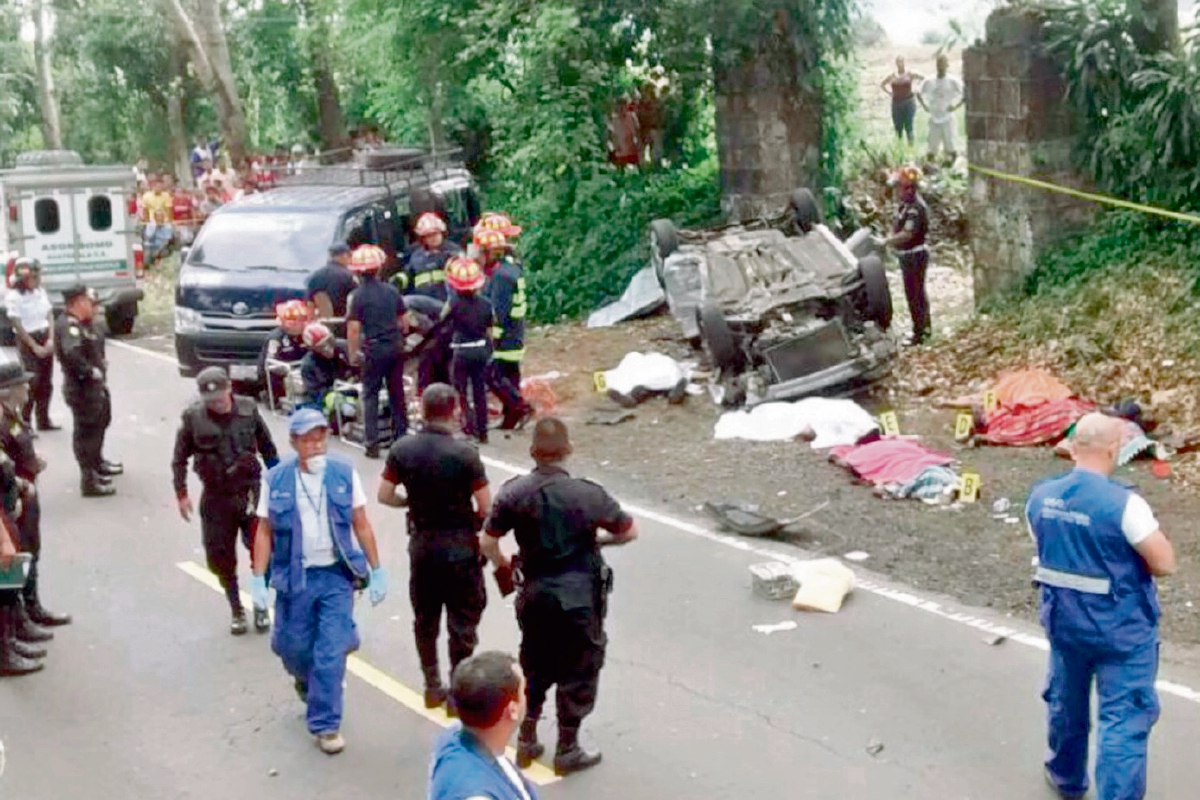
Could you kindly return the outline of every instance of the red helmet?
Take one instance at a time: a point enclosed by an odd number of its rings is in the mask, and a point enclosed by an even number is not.
[[[482,288],[486,280],[482,268],[475,260],[461,256],[452,258],[447,263],[445,269],[446,281],[453,290],[460,293],[473,293]]]
[[[415,233],[418,238],[423,238],[430,235],[437,234],[446,234],[448,229],[446,224],[440,216],[434,212],[425,212],[419,216],[415,225]]]
[[[333,334],[327,326],[318,322],[314,322],[307,325],[304,330],[302,336],[303,344],[310,349],[315,349],[332,340]]]
[[[307,322],[309,319],[309,310],[306,304],[300,300],[289,300],[276,306],[276,318],[280,324],[288,322]]]
[[[521,234],[523,229],[513,223],[507,215],[497,212],[486,212],[480,219],[475,228],[475,234],[484,231],[496,231],[501,233],[507,238],[511,239]]]
[[[481,230],[477,228],[474,237],[474,244],[485,252],[496,249],[508,249],[509,245],[507,237],[503,233],[498,230],[490,229],[485,229]]]
[[[360,246],[354,249],[349,267],[351,271],[358,273],[368,273],[375,272],[382,268],[387,260],[386,252],[378,246],[369,244]]]

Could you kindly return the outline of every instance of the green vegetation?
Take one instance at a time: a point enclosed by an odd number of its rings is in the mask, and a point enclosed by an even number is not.
[[[720,186],[715,132],[714,74],[749,92],[761,90],[751,77],[768,64],[787,93],[823,93],[823,172],[829,184],[839,185],[853,93],[850,65],[855,0],[617,0],[601,3],[575,0],[192,0],[42,0],[54,15],[53,65],[60,103],[64,144],[90,161],[131,162],[143,157],[158,169],[178,164],[197,135],[229,137],[244,127],[246,150],[269,153],[298,143],[330,150],[344,145],[347,130],[374,126],[391,142],[460,147],[481,179],[489,206],[507,209],[526,229],[522,253],[531,271],[534,316],[542,321],[578,315],[620,292],[629,274],[646,259],[642,240],[646,222],[667,215],[682,224],[706,224],[718,218]],[[0,12],[0,73],[6,81],[0,104],[0,163],[9,164],[17,152],[42,143],[31,44],[17,37],[31,4],[7,4]],[[610,164],[608,149],[613,111],[653,81],[663,88],[663,163],[652,167],[618,169]],[[235,110],[228,101],[229,84],[236,89]],[[218,38],[229,42],[224,59]]]

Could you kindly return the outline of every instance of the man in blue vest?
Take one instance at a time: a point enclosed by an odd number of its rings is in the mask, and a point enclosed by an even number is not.
[[[327,454],[327,422],[323,414],[311,408],[298,409],[289,420],[289,434],[295,453],[267,472],[259,495],[258,522],[254,545],[252,593],[255,610],[268,607],[268,582],[276,591],[275,622],[271,646],[295,681],[296,692],[307,705],[307,725],[322,751],[331,755],[343,751],[345,743],[339,732],[343,706],[343,684],[347,655],[359,647],[359,639],[352,614],[355,589],[367,588],[373,606],[382,601],[387,594],[387,574],[380,564],[373,530],[366,514],[366,498],[359,475],[347,459]]]
[[[519,667],[511,656],[498,652],[484,652],[465,660],[453,671],[451,695],[463,723],[450,728],[439,737],[431,761],[427,800],[538,800],[535,790],[505,755],[506,746],[525,714],[525,679]]]
[[[1095,774],[1098,800],[1140,800],[1145,794],[1148,737],[1160,711],[1154,686],[1158,663],[1158,600],[1154,578],[1175,572],[1174,550],[1144,499],[1108,477],[1114,471],[1121,440],[1120,422],[1099,414],[1088,414],[1077,423],[1071,448],[1076,468],[1069,474],[1039,483],[1032,492],[1025,511],[1037,551],[1035,582],[1040,586],[1040,618],[1051,644],[1045,699],[1047,704],[1049,749],[1045,766],[1046,781],[1064,798],[1083,798],[1088,788],[1087,764],[1091,689],[1094,679],[1099,703],[1099,736]]]

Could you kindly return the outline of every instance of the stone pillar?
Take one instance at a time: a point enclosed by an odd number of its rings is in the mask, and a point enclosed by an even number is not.
[[[1036,10],[1006,7],[993,12],[986,23],[986,39],[963,52],[969,162],[973,165],[1075,188],[1086,188],[1071,166],[1072,130],[1065,87],[1055,65],[1043,49],[1043,21]],[[975,302],[978,307],[1019,287],[1033,269],[1040,251],[1057,239],[1089,223],[1093,212],[1091,205],[1062,195],[971,172],[968,205],[974,261]]]
[[[721,165],[722,209],[731,221],[745,221],[784,213],[796,188],[809,188],[820,198],[821,165],[822,109],[820,93],[804,85],[797,73],[796,57],[789,47],[778,47],[748,54],[730,64],[718,61],[714,66],[716,134]]]

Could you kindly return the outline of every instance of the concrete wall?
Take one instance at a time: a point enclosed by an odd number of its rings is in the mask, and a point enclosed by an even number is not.
[[[1063,81],[1042,47],[1042,22],[1035,11],[1008,8],[995,11],[987,20],[987,39],[964,51],[963,58],[969,162],[973,165],[1082,189],[1083,183],[1070,166],[1071,122]],[[968,207],[975,263],[974,282],[977,307],[1018,287],[1033,268],[1039,251],[1056,239],[1087,224],[1093,212],[1092,206],[1065,196],[988,177],[972,171]]]

